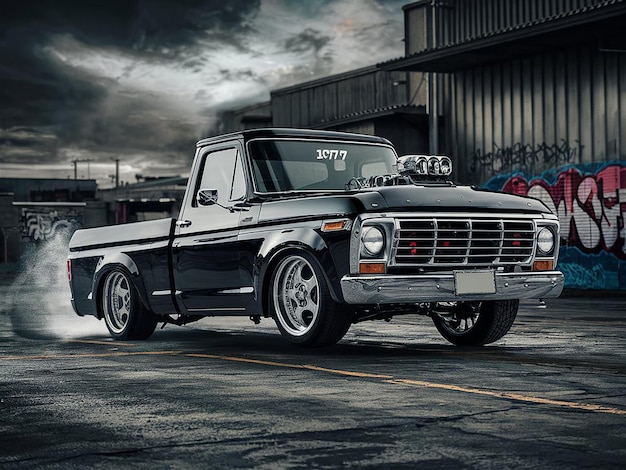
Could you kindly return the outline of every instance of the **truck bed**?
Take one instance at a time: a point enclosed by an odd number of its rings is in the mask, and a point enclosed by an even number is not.
[[[70,283],[74,308],[79,315],[91,315],[98,316],[97,303],[97,290],[101,284],[101,280],[107,269],[101,270],[102,265],[114,269],[123,269],[130,274],[136,276],[135,281],[139,294],[148,307],[157,314],[166,314],[175,312],[172,296],[168,294],[171,290],[170,244],[176,219],[169,218],[112,226],[108,226],[79,230],[75,232],[69,244],[70,253],[68,259],[71,263],[72,273]]]
[[[102,247],[160,241],[169,239],[171,228],[175,220],[171,218],[148,221],[138,222],[120,225],[108,226],[79,230],[75,232],[69,243],[69,247],[70,251],[85,250]]]

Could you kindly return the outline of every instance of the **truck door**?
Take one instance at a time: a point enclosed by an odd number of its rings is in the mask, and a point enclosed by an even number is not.
[[[173,261],[176,295],[179,302],[189,314],[209,315],[213,312],[222,314],[226,313],[239,314],[245,313],[245,309],[239,300],[240,281],[237,242],[240,213],[236,211],[232,212],[220,206],[228,207],[243,199],[245,195],[245,180],[241,160],[241,152],[238,143],[231,143],[220,148],[200,149],[193,168],[177,226],[173,246]],[[208,206],[199,204],[197,200],[198,192],[204,189],[217,190],[217,204]]]

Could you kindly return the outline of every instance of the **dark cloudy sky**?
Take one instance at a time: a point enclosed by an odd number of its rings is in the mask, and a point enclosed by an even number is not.
[[[78,178],[94,177],[102,188],[112,186],[108,175],[115,173],[112,158],[120,158],[120,180],[135,182],[135,174],[150,176],[187,174],[196,141],[213,129],[218,112],[268,100],[270,90],[373,64],[403,55],[403,0],[13,0],[0,0],[0,177],[73,177],[72,159],[90,159],[92,163],[78,163]]]

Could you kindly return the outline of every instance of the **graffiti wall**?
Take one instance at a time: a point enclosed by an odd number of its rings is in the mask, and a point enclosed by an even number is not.
[[[477,149],[470,157],[471,161],[470,174],[482,174],[486,172],[491,175],[501,173],[516,171],[524,171],[531,175],[549,168],[556,168],[562,165],[577,161],[581,158],[584,146],[578,141],[572,146],[563,139],[560,144],[551,144],[542,143],[535,146],[519,143],[509,147],[499,147],[495,142],[491,151]]]
[[[20,207],[19,220],[22,237],[36,243],[52,239],[56,236],[62,234],[66,235],[71,233],[83,224],[82,204],[80,207],[55,205],[49,205],[36,205],[26,204]]]
[[[626,161],[611,162],[570,165],[547,171],[538,176],[521,171],[493,177],[485,184],[484,188],[533,197],[541,200],[559,217],[561,228],[561,245],[559,267],[566,275],[566,288],[626,290]]]

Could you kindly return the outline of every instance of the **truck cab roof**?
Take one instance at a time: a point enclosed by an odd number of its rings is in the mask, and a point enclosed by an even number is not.
[[[259,128],[239,131],[228,134],[205,138],[197,142],[197,147],[201,147],[238,138],[242,139],[246,141],[256,138],[266,138],[270,137],[281,138],[316,139],[321,139],[351,141],[366,142],[391,145],[391,142],[384,138],[377,136],[350,133],[333,131],[287,128]]]

